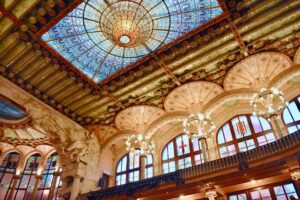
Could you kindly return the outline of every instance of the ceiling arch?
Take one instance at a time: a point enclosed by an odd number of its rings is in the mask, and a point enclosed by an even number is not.
[[[222,87],[216,84],[211,82],[201,81],[196,81],[198,82],[193,82],[185,84],[177,88],[170,92],[165,101],[164,104],[165,109],[169,112],[180,111],[187,111],[188,113],[199,112],[202,110],[207,103],[220,94],[224,91]]]
[[[256,90],[269,85],[273,78],[274,78],[279,74],[292,66],[292,62],[289,57],[284,54],[276,52],[265,52],[261,53],[258,53],[248,57],[237,63],[227,74],[224,80],[224,90],[245,89],[252,89]]]
[[[140,105],[142,106],[133,106],[125,109],[118,113],[118,114],[115,119],[115,125],[118,129],[123,130],[133,130],[137,132],[141,132],[144,133],[147,129],[150,124],[160,117],[165,114],[165,111],[160,108],[152,106]]]

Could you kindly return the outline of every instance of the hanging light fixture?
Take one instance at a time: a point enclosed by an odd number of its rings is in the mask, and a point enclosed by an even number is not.
[[[131,155],[142,156],[140,155],[145,155],[147,156],[153,153],[154,153],[155,144],[154,143],[149,137],[146,137],[141,133],[137,134],[133,134],[128,137],[126,141],[127,150],[129,151]]]
[[[253,115],[254,115],[267,118],[270,122],[270,118],[273,116],[280,116],[281,111],[287,106],[288,106],[288,102],[285,99],[283,93],[276,88],[273,87],[269,89],[265,88],[261,88],[259,92],[258,93],[254,93],[250,102],[250,104],[252,107],[253,111]]]
[[[199,114],[190,114],[187,119],[186,119],[183,121],[184,131],[189,137],[193,138],[210,137],[214,132],[214,131],[216,128],[210,117],[201,113],[197,113]],[[196,131],[193,135],[192,133],[195,128],[196,130]]]

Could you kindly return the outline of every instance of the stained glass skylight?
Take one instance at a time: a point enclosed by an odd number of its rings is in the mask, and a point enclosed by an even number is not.
[[[22,118],[25,117],[26,113],[25,113],[21,110],[15,107],[0,99],[0,118],[8,120],[17,120]]]
[[[137,61],[163,45],[171,42],[186,33],[209,21],[223,12],[216,0],[86,0],[77,7],[47,32],[41,38],[88,77],[97,83],[121,69]]]

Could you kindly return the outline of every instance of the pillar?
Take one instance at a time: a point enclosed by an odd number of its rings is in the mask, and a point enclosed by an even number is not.
[[[13,199],[13,195],[15,191],[16,186],[18,182],[18,180],[22,179],[21,178],[21,175],[14,175],[13,178],[13,183],[8,196],[7,200],[12,200]]]
[[[298,194],[300,194],[300,166],[299,168],[295,168],[290,170],[291,176],[294,181],[296,188]]]
[[[203,158],[204,162],[205,162],[209,161],[208,154],[208,148],[204,139],[199,139],[200,141],[201,146],[202,150]]]
[[[40,180],[41,181],[43,176],[41,175],[36,175],[36,182],[35,183],[33,192],[32,192],[30,200],[34,200],[37,198],[35,198],[38,188],[40,184]]]
[[[140,174],[141,172],[140,176],[141,180],[145,179],[146,175],[145,177],[145,173],[146,169],[145,170],[146,166],[146,162],[147,156],[146,155],[142,155],[140,156],[141,162],[141,164],[140,169],[141,167]]]
[[[284,136],[288,135],[288,132],[283,122],[280,117],[281,116],[278,116],[274,115],[270,117],[270,122],[272,126],[277,139],[278,139]]]
[[[54,197],[54,193],[56,188],[58,177],[60,176],[60,172],[56,172],[56,170],[53,174],[54,177],[52,183],[48,198],[48,200],[52,200]]]
[[[81,180],[82,177],[78,175],[77,175],[73,177],[73,181],[72,185],[71,192],[70,200],[76,200],[77,197],[79,193],[80,188],[80,184]]]
[[[208,137],[207,140],[207,147],[208,153],[209,157],[208,155],[208,160],[210,160],[210,161],[218,159],[218,154],[216,146],[214,142],[214,137]]]

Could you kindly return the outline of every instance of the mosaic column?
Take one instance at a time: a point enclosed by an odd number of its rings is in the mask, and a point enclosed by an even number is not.
[[[60,177],[60,172],[56,172],[56,170],[53,174],[54,178],[53,176],[53,179],[51,187],[49,194],[49,195],[48,199],[51,200],[54,198],[54,194],[56,187],[58,179],[59,175]]]
[[[21,179],[21,175],[14,175],[13,178],[13,183],[8,196],[7,200],[12,200],[13,199],[13,195],[17,184],[19,182],[17,181]]]
[[[32,192],[30,200],[34,200],[37,198],[35,198],[38,188],[40,184],[40,180],[41,181],[43,176],[41,175],[36,175],[36,182],[35,183],[33,192]]]
[[[80,184],[81,180],[82,177],[78,175],[77,175],[73,177],[73,181],[72,185],[71,192],[70,200],[76,200],[79,193],[80,188]]]

